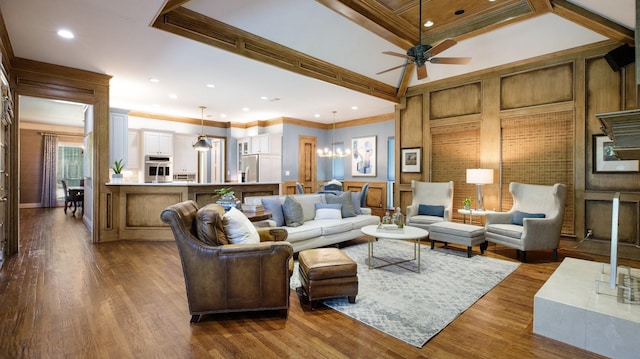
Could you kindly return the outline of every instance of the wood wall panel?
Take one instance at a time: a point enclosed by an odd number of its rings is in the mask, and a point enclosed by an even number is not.
[[[430,94],[430,119],[432,120],[480,113],[482,109],[482,90],[481,81],[473,83],[432,92]]]
[[[623,94],[623,79],[625,71],[613,72],[604,58],[596,58],[587,60],[586,71],[586,83],[588,96],[586,106],[586,139],[587,144],[585,158],[587,170],[585,174],[587,191],[640,191],[640,174],[635,173],[593,173],[593,134],[602,134],[601,125],[595,114],[623,110],[622,105],[624,101]]]
[[[408,148],[423,147],[422,156],[422,173],[400,173],[396,181],[399,185],[410,184],[411,180],[421,180],[423,176],[428,176],[427,166],[429,153],[424,146],[425,138],[425,125],[426,120],[423,118],[424,98],[421,94],[417,96],[412,96],[407,98],[405,108],[400,111],[400,118],[399,133],[396,138],[397,145],[397,149]],[[395,164],[400,170],[401,166],[399,161]],[[396,158],[400,159],[400,152],[398,152]]]
[[[592,239],[609,241],[611,239],[612,209],[612,202],[607,200],[606,201],[598,200],[586,200],[585,219],[588,228],[592,229],[593,233]],[[638,244],[639,237],[637,221],[627,220],[627,218],[640,218],[639,203],[638,201],[629,202],[620,200],[619,216],[618,237],[620,244]]]
[[[553,66],[529,71],[522,73],[502,77],[501,82],[501,109],[503,110],[570,101],[574,100],[573,63],[566,63]]]

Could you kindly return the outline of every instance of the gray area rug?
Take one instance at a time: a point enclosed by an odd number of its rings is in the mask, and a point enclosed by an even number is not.
[[[415,273],[396,266],[391,266],[369,270],[367,260],[367,243],[342,248],[344,252],[358,263],[359,290],[355,304],[349,304],[346,298],[324,300],[325,305],[416,347],[421,347],[479,299],[516,269],[520,264],[479,255],[467,259],[465,251],[457,251],[441,248],[431,249],[427,246],[421,245],[421,273]],[[390,260],[413,258],[413,244],[404,241],[380,240],[374,244],[375,256]],[[291,279],[291,289],[300,287],[298,276],[298,264],[296,260],[294,273]],[[400,265],[413,269],[417,269],[417,264],[413,261]],[[373,265],[380,265],[385,263],[374,258]]]

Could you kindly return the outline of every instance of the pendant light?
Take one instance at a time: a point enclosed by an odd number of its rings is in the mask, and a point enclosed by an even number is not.
[[[330,150],[327,146],[323,149],[318,149],[317,152],[319,157],[324,158],[341,158],[348,157],[351,153],[349,149],[346,149],[344,152],[340,149],[336,149],[335,135],[336,129],[336,110],[332,111],[333,115],[333,124],[332,145]]]
[[[200,106],[201,112],[201,135],[198,136],[197,141],[197,142],[193,144],[193,148],[197,151],[202,151],[200,152],[209,151],[212,147],[212,145],[204,134],[204,112],[205,106]]]

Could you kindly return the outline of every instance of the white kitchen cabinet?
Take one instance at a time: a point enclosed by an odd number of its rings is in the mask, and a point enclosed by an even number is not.
[[[173,134],[166,132],[145,131],[143,136],[144,144],[144,151],[145,155],[158,155],[173,156],[174,151],[173,148]]]
[[[197,139],[197,135],[174,134],[174,148],[173,169],[175,174],[184,174],[193,173],[197,174],[198,168],[198,154],[200,153],[193,148],[193,144]]]
[[[128,130],[128,156],[127,169],[139,169],[141,160],[140,147],[140,134],[138,130]]]
[[[123,160],[126,168],[128,168],[128,110],[110,109],[109,136],[110,166],[112,166],[115,161]]]
[[[252,136],[250,139],[250,154],[263,153],[270,153],[269,134],[261,134],[263,135]]]

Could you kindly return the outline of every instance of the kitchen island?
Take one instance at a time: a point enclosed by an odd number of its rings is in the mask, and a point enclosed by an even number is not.
[[[232,187],[235,192],[235,196],[242,202],[246,196],[255,196],[276,195],[280,194],[281,183],[211,183],[207,184],[193,183],[176,183],[107,183],[106,204],[105,232],[100,238],[101,242],[121,240],[144,241],[174,241],[173,235],[169,226],[161,221],[160,216],[163,209],[172,204],[188,200],[193,200],[197,202],[199,207],[216,202],[215,190],[226,187]]]

